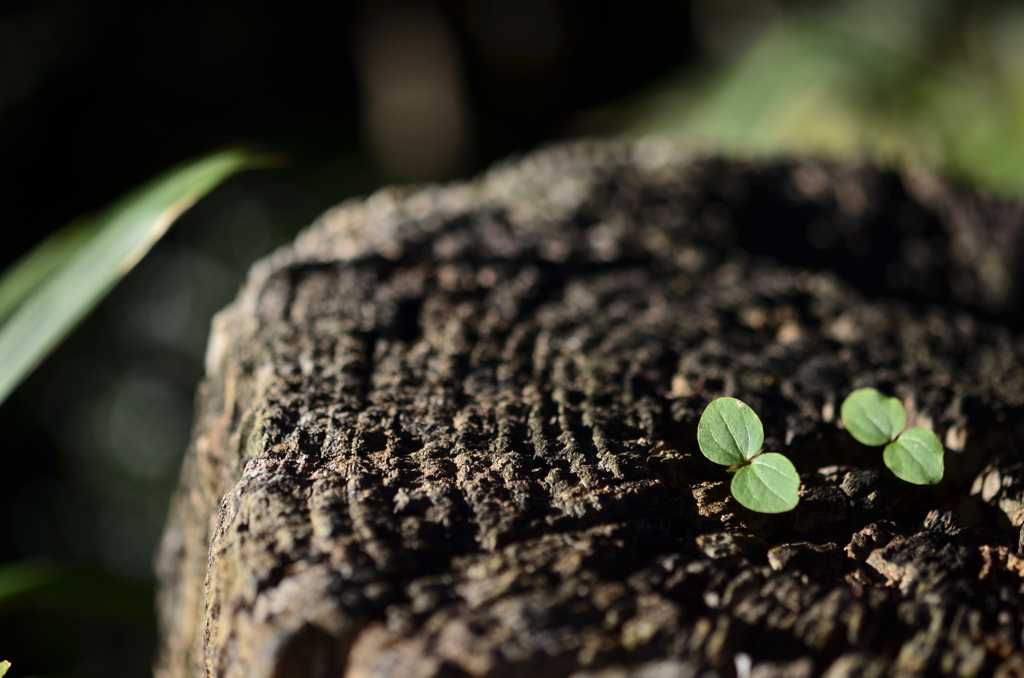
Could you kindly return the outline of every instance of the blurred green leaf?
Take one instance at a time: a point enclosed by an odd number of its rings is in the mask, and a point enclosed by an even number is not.
[[[23,595],[29,594],[51,585],[59,580],[60,576],[57,570],[48,564],[37,561],[28,561],[9,564],[0,567],[0,605]]]
[[[86,568],[67,568],[36,559],[0,565],[0,614],[24,608],[57,610],[67,613],[82,613],[90,616],[142,621],[147,620],[152,614],[152,587],[116,577],[104,572]]]
[[[794,153],[832,157],[867,156],[886,163],[928,166],[995,193],[1018,195],[1024,192],[1024,10],[1018,2],[977,5],[929,0],[854,0],[806,9],[792,9],[762,35],[740,59],[704,72],[684,75],[632,106],[628,130],[635,133],[672,132],[717,151],[743,155]]]
[[[215,153],[173,169],[131,193],[87,222],[82,222],[47,240],[21,260],[0,279],[0,376],[0,404],[146,253],[184,211],[227,178],[240,171],[264,163],[263,158],[241,150],[235,149]]]
[[[0,678],[2,678],[7,672],[11,665],[9,661],[0,661]]]

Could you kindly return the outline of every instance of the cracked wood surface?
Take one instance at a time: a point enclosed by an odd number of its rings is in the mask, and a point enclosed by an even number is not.
[[[864,165],[809,162],[731,162],[695,156],[671,141],[570,143],[500,165],[472,183],[385,191],[329,211],[291,245],[255,265],[236,301],[214,319],[193,434],[158,561],[162,639],[157,676],[399,678],[649,678],[746,673],[753,676],[1018,675],[1024,668],[1024,557],[1017,550],[1024,503],[1024,359],[1020,302],[1024,212],[1016,206],[964,193],[926,176],[887,173]],[[695,426],[706,403],[723,394],[746,400],[765,422],[766,449],[785,451],[803,476],[798,509],[778,516],[754,515],[730,499],[722,470],[699,455]],[[837,425],[838,404],[852,388],[871,385],[895,394],[908,406],[909,424],[932,426],[946,445],[946,478],[936,487],[916,488],[890,476],[877,450],[860,446]]]

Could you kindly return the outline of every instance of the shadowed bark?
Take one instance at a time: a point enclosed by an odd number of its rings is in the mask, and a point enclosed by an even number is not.
[[[732,162],[693,156],[673,142],[651,139],[634,142],[584,142],[553,148],[498,167],[471,184],[388,190],[330,211],[288,247],[255,265],[236,301],[214,319],[194,433],[159,558],[162,646],[157,676],[409,678],[646,678],[707,675],[746,676],[1018,675],[1024,668],[1024,561],[1017,544],[1024,513],[1024,345],[1021,307],[1024,210],[963,192],[924,175],[897,175],[864,165],[809,162]],[[696,445],[696,423],[708,401],[723,394],[743,399],[762,417],[768,450],[785,451],[803,476],[802,499],[795,511],[775,516],[752,514],[730,498],[725,470],[703,459]],[[916,487],[898,481],[882,466],[880,450],[860,446],[838,425],[838,405],[851,389],[871,385],[903,398],[911,424],[933,427],[946,445],[946,476],[938,487]]]

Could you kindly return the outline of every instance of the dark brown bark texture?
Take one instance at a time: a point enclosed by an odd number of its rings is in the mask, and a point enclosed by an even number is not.
[[[215,318],[193,436],[159,559],[162,644],[157,673],[162,678],[206,675],[227,678],[663,678],[678,676],[801,676],[1020,675],[1024,668],[1024,560],[1018,541],[1024,514],[1024,341],[1021,318],[1024,210],[914,172],[899,174],[860,164],[807,161],[729,161],[693,154],[675,141],[648,140],[573,142],[502,164],[472,183],[390,190],[332,209],[290,245],[255,265],[236,301]],[[785,452],[803,475],[798,508],[781,515],[752,514],[730,498],[725,470],[697,450],[696,424],[708,401],[724,394],[745,400],[764,420],[767,449]],[[912,424],[933,427],[946,445],[946,479],[933,488],[903,484],[884,468],[879,449],[860,446],[840,426],[837,407],[852,388],[875,386],[903,398]]]

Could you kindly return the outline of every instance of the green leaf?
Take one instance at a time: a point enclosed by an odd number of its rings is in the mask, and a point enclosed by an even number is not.
[[[902,433],[896,441],[886,446],[883,455],[884,463],[898,478],[917,485],[936,484],[941,480],[944,472],[943,448],[937,436],[930,430],[922,428],[913,428]]]
[[[0,661],[0,678],[1,678],[5,675],[11,666],[10,662],[6,661]]]
[[[902,404],[898,399],[885,396],[874,388],[864,388],[853,391],[843,402],[841,408],[841,417],[844,425],[854,438],[863,444],[871,446],[882,446],[894,440],[906,424],[906,412]]]
[[[72,227],[86,230],[51,238],[16,264],[14,269],[0,280],[0,297],[11,315],[0,328],[0,404],[144,255],[178,217],[200,198],[234,173],[265,162],[261,157],[236,149],[219,152],[173,169],[126,196],[91,220],[91,226]]]
[[[739,469],[732,479],[731,488],[732,494],[740,504],[754,511],[765,513],[779,513],[791,510],[798,504],[799,496],[800,478],[793,464],[783,455],[776,453],[767,453],[755,457],[750,464]]]
[[[702,452],[707,458],[716,463],[729,466],[746,463],[761,449],[764,437],[762,423],[754,412],[744,403],[736,399],[724,397],[712,401],[705,410],[700,420],[697,433],[699,446]]]

